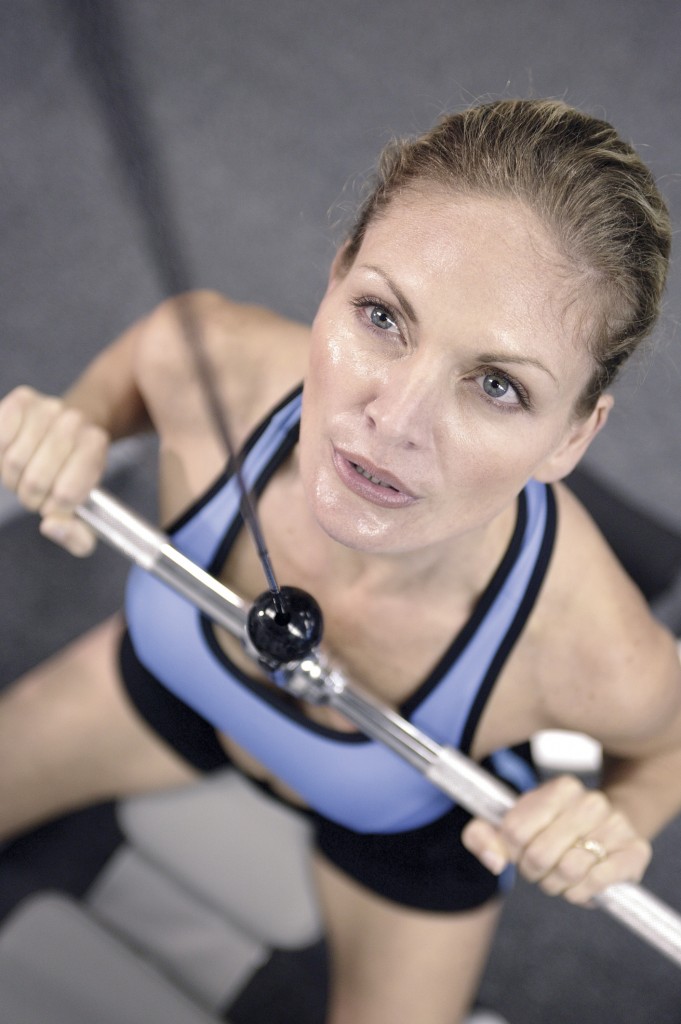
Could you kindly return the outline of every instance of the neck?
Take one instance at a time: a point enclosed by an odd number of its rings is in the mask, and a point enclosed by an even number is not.
[[[336,587],[343,589],[357,588],[366,594],[406,594],[417,592],[420,597],[445,593],[453,600],[459,598],[463,601],[476,598],[486,586],[506,551],[516,523],[516,509],[513,505],[492,521],[465,535],[413,551],[390,554],[357,551],[341,545],[328,536],[314,523],[309,534],[315,537],[315,565],[326,579],[333,579]]]

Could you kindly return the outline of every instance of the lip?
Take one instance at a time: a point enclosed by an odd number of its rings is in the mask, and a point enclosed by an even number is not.
[[[337,473],[341,480],[352,492],[376,505],[386,508],[403,508],[413,504],[419,499],[396,475],[375,465],[364,457],[338,449],[333,446],[333,462]],[[376,484],[357,472],[354,465],[358,465],[385,484],[389,487]]]

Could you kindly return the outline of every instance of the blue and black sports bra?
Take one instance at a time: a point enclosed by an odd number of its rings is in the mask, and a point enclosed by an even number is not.
[[[164,686],[246,750],[295,791],[318,813],[356,832],[390,833],[415,829],[436,820],[452,807],[451,800],[387,747],[356,732],[340,732],[310,721],[286,694],[250,677],[234,664],[218,644],[211,623],[195,607],[140,568],[132,568],[127,585],[126,612],[130,636],[138,659]],[[495,682],[530,613],[546,571],[555,536],[555,504],[551,489],[532,480],[519,497],[517,521],[508,549],[469,620],[434,669],[398,711],[436,740],[469,752],[478,723]],[[175,546],[212,574],[218,574],[242,525],[238,484],[230,467],[169,531]],[[247,485],[258,495],[298,441],[302,392],[301,387],[283,401],[249,439],[241,469]],[[536,783],[526,761],[508,749],[492,756],[494,770],[521,791]]]

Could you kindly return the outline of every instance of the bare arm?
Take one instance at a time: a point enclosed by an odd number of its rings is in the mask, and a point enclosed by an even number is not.
[[[41,513],[41,532],[77,555],[89,554],[94,546],[94,538],[84,525],[73,517],[73,511],[100,479],[105,465],[110,441],[136,432],[149,424],[135,372],[136,352],[140,337],[148,328],[148,320],[141,320],[98,355],[63,397],[44,395],[27,386],[16,387],[0,404],[0,478],[5,486],[15,492],[27,509]]]
[[[652,618],[643,599],[585,518],[578,512],[575,531],[568,521],[567,540],[554,571],[561,574],[561,561],[575,564],[563,575],[568,584],[559,590],[559,600],[548,602],[549,613],[543,629],[553,642],[543,645],[548,655],[538,669],[545,680],[542,697],[547,727],[571,729],[587,733],[602,742],[606,756],[602,792],[587,791],[576,779],[565,777],[546,784],[520,798],[497,831],[479,820],[471,823],[463,833],[466,847],[495,870],[512,860],[529,880],[537,882],[550,894],[562,893],[570,901],[583,903],[613,882],[640,880],[651,858],[650,839],[681,810],[681,668],[674,638]],[[582,840],[593,840],[590,850],[581,847]]]
[[[306,363],[308,329],[257,307],[238,304],[212,291],[198,291],[166,300],[99,354],[61,398],[43,395],[26,386],[15,389],[0,404],[0,479],[28,508],[42,515],[41,531],[76,555],[87,555],[94,547],[94,536],[72,513],[101,477],[110,441],[153,426],[162,440],[161,502],[168,517],[215,477],[225,460],[224,446],[213,426],[185,332],[187,315],[200,327],[201,343],[216,387],[229,414],[235,444],[240,444],[259,417],[301,379]]]
[[[607,735],[603,738],[604,748],[603,788],[615,805],[630,818],[641,835],[652,839],[681,809],[681,666],[675,640],[661,630],[655,652],[656,656],[641,674],[639,682],[639,703],[629,710],[631,720],[626,735]]]
[[[91,423],[100,427],[114,440],[136,433],[149,427],[150,422],[137,381],[136,368],[137,349],[141,335],[148,328],[150,318],[145,318],[134,324],[93,360],[62,397],[65,407],[77,410]]]

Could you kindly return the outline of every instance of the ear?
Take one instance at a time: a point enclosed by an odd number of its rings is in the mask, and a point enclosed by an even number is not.
[[[599,397],[593,411],[586,417],[575,422],[557,449],[540,464],[533,475],[538,481],[548,483],[555,482],[565,477],[573,470],[584,454],[595,437],[605,425],[614,403],[614,398],[607,394]]]

